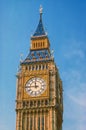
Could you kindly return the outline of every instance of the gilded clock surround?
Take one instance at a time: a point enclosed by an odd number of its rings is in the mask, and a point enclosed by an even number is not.
[[[40,16],[39,23],[35,32],[31,38],[30,47],[30,51],[28,55],[25,60],[20,62],[20,66],[19,70],[17,74],[17,81],[16,100],[16,130],[62,130],[63,114],[63,93],[62,82],[59,75],[59,71],[58,68],[55,63],[54,60],[53,56],[50,50],[50,43],[47,35],[43,27],[42,18],[42,7],[40,7]],[[44,80],[46,84],[46,87],[45,92],[44,90],[42,94],[36,96],[32,96],[26,92],[26,91],[25,87],[28,81],[36,77],[37,77]],[[34,85],[34,84],[35,83],[31,84]],[[35,87],[37,86],[38,88],[37,84]]]
[[[46,84],[45,80],[39,77],[34,77],[29,80],[27,82],[25,86],[25,89],[27,93],[28,94],[33,97],[36,97],[42,94],[42,92],[43,94],[46,89]]]
[[[28,100],[32,98],[34,99],[35,98],[36,99],[36,98],[43,98],[43,97],[46,97],[46,98],[49,97],[49,79],[48,79],[48,75],[45,74],[45,75],[39,72],[39,73],[36,73],[36,72],[32,73],[31,75],[29,75],[29,77],[27,76],[24,78],[24,89],[23,90],[24,90],[24,94],[23,97],[24,99],[28,99]],[[35,75],[36,75],[36,77],[39,77],[45,80],[46,83],[46,89],[43,94],[40,95],[36,97],[32,97],[26,93],[26,91],[25,91],[25,86],[27,82],[32,78],[34,78]],[[29,98],[29,99],[28,98]]]

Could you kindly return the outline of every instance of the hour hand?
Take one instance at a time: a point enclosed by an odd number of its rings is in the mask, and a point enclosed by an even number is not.
[[[31,87],[35,88],[39,88],[38,87],[36,84],[35,86],[31,86]]]

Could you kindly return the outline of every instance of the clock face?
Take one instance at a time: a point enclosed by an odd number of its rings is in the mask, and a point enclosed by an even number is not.
[[[37,77],[33,77],[35,78],[31,78],[26,84],[25,87],[26,91],[29,95],[34,97],[35,96],[39,96],[40,95],[45,91],[46,87],[46,82],[42,79]]]

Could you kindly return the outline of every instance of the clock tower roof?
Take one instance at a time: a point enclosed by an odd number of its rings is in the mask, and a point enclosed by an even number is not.
[[[41,37],[46,37],[47,35],[44,29],[42,19],[42,14],[43,12],[42,11],[43,9],[41,5],[39,10],[40,12],[40,17],[38,25],[35,32],[31,38],[34,39],[32,38]]]
[[[54,60],[53,59],[53,58],[50,52],[48,52],[50,51],[46,49],[44,50],[37,50],[33,51],[35,50],[30,51],[30,52],[26,58],[21,64],[28,64],[36,62],[46,62]]]
[[[44,29],[42,21],[42,6],[40,6],[40,17],[39,22],[37,28],[35,32],[31,38],[30,52],[29,53],[25,60],[20,63],[23,64],[27,64],[37,62],[45,62],[53,60],[52,55],[50,51],[50,43],[47,35]]]

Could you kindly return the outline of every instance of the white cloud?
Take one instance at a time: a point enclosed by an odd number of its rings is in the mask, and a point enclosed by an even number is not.
[[[68,43],[70,44],[66,43],[68,44],[63,52],[64,52],[64,57],[68,59],[73,58],[77,58],[84,59],[85,57],[85,48],[83,44],[85,43],[81,42],[73,41],[71,42]],[[84,47],[84,48],[83,49],[83,47]]]
[[[75,70],[71,71],[70,71],[69,75],[66,71],[66,75],[68,75],[64,77],[66,77],[65,88],[67,87],[67,90],[66,88],[65,93],[68,97],[69,98],[75,103],[78,105],[83,106],[81,107],[86,107],[86,100],[85,102],[86,96],[86,82],[84,81],[83,80],[83,75],[85,79],[84,73],[82,76],[82,73],[79,71],[75,71],[77,70],[73,71]]]
[[[85,58],[85,54],[83,50],[79,49],[75,49],[71,50],[68,50],[64,55],[64,57],[69,58],[67,59],[72,58],[74,57],[75,59],[77,57],[82,59]]]
[[[79,93],[77,94],[76,95],[76,96],[69,94],[68,95],[68,96],[72,101],[76,103],[76,105],[79,105],[83,107],[86,107],[86,103],[85,98],[86,100],[86,95],[84,94],[83,96],[83,93]],[[80,96],[77,96],[78,95]]]
[[[64,120],[66,120],[67,123],[68,121],[69,127],[68,127],[68,124],[67,126],[69,129],[70,127],[70,130],[76,129],[77,130],[85,130],[86,128],[86,102],[85,104],[86,95],[85,97],[81,94],[81,98],[80,96],[76,96],[80,94],[81,93],[78,94],[77,93],[79,92],[73,93],[74,92],[70,93],[69,91],[65,97],[64,113]],[[66,122],[62,123],[64,124]]]
[[[65,59],[65,61],[63,71],[61,74],[62,74],[63,87],[64,91],[64,118],[63,127],[64,125],[66,126],[66,130],[68,129],[71,130],[85,130],[86,128],[86,95],[86,66],[85,68],[86,60],[86,48],[85,43],[76,41],[67,42],[63,49],[63,59]]]
[[[77,68],[74,68],[74,70],[72,69],[66,70],[65,73],[64,71],[62,76],[63,78],[64,97],[64,120],[65,120],[69,123],[69,128],[68,125],[67,126],[69,129],[70,127],[70,130],[76,129],[77,130],[85,130],[86,128],[86,100],[85,102],[86,98],[86,74],[84,73],[83,72],[81,68],[81,70],[77,70]],[[63,125],[65,123],[64,121]]]

